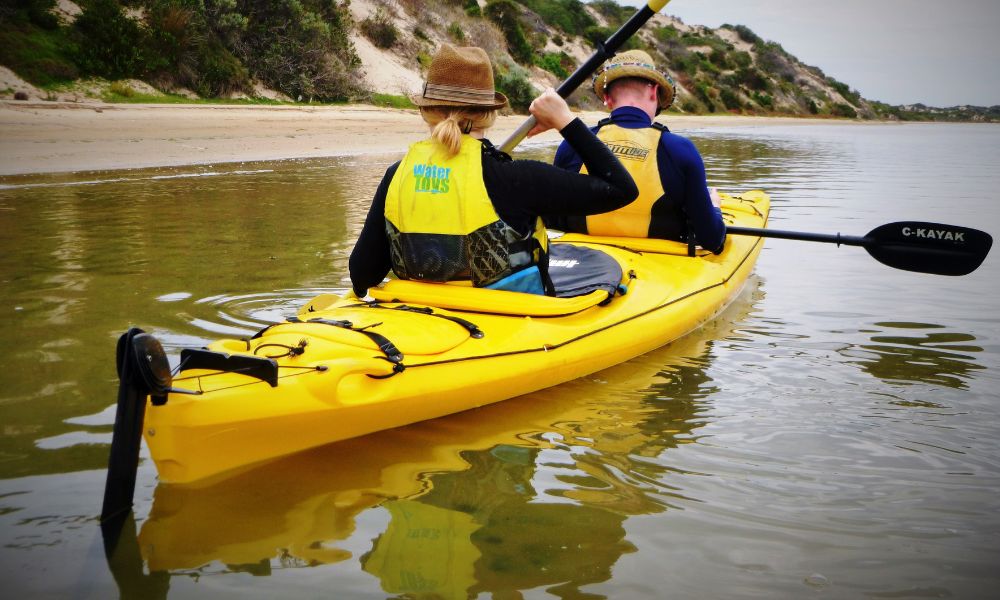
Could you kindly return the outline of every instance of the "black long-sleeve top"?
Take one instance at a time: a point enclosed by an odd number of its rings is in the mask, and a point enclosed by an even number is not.
[[[567,171],[543,162],[531,160],[504,160],[485,139],[482,161],[485,188],[499,217],[522,235],[526,235],[534,225],[539,215],[591,215],[615,210],[633,201],[638,194],[638,189],[629,174],[604,144],[578,119],[574,119],[559,132],[581,157],[590,175]],[[361,232],[349,259],[349,268],[354,293],[361,298],[367,293],[367,289],[380,283],[392,268],[384,214],[387,189],[400,163],[396,162],[388,168],[377,189]]]

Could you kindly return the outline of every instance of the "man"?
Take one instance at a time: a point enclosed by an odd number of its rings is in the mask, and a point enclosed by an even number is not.
[[[704,164],[698,150],[689,140],[668,131],[666,127],[653,121],[654,117],[673,103],[675,89],[669,76],[657,70],[650,56],[641,50],[630,50],[614,56],[594,78],[594,91],[611,112],[610,118],[603,120],[593,129],[632,175],[639,189],[639,197],[629,205],[608,213],[586,216],[545,216],[548,227],[597,235],[663,238],[696,244],[718,255],[723,249],[726,235],[717,194],[707,188]],[[587,172],[573,147],[563,142],[557,150],[554,165],[568,170]]]

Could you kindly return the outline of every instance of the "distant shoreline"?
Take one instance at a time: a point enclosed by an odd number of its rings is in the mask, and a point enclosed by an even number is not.
[[[0,105],[0,177],[309,158],[363,154],[401,153],[408,145],[427,135],[427,129],[415,111],[360,105],[330,106],[283,106],[179,104],[131,104],[4,101]],[[666,115],[657,119],[676,131],[715,126],[749,127],[774,124],[827,125],[886,123],[879,121],[726,115],[698,116]],[[488,135],[498,145],[526,119],[523,115],[501,116]],[[588,124],[594,124],[607,113],[583,112],[578,115]],[[547,132],[532,141],[554,142],[560,139],[557,132]]]

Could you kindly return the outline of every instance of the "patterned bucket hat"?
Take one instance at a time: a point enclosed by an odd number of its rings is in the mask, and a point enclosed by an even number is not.
[[[594,91],[600,99],[604,100],[607,88],[613,81],[625,77],[636,77],[646,79],[659,85],[658,94],[658,105],[661,110],[668,108],[673,102],[675,95],[675,86],[671,77],[656,68],[651,57],[646,52],[639,50],[631,50],[615,55],[595,76],[593,82]]]

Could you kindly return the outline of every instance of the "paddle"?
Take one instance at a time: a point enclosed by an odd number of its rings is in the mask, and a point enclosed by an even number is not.
[[[642,27],[649,19],[663,8],[671,0],[648,0],[647,5],[641,8],[637,12],[603,43],[599,43],[594,53],[564,81],[559,86],[555,91],[565,99],[573,92],[600,67],[603,63],[614,55],[615,51]],[[509,154],[526,136],[536,123],[535,117],[531,116],[499,146],[500,150]]]
[[[727,227],[728,234],[831,243],[864,247],[870,255],[880,262],[894,268],[911,271],[943,275],[960,276],[973,272],[982,264],[992,245],[992,237],[983,231],[957,226],[923,222],[894,222],[877,227],[864,236],[846,236],[839,234],[825,234],[740,227]]]

